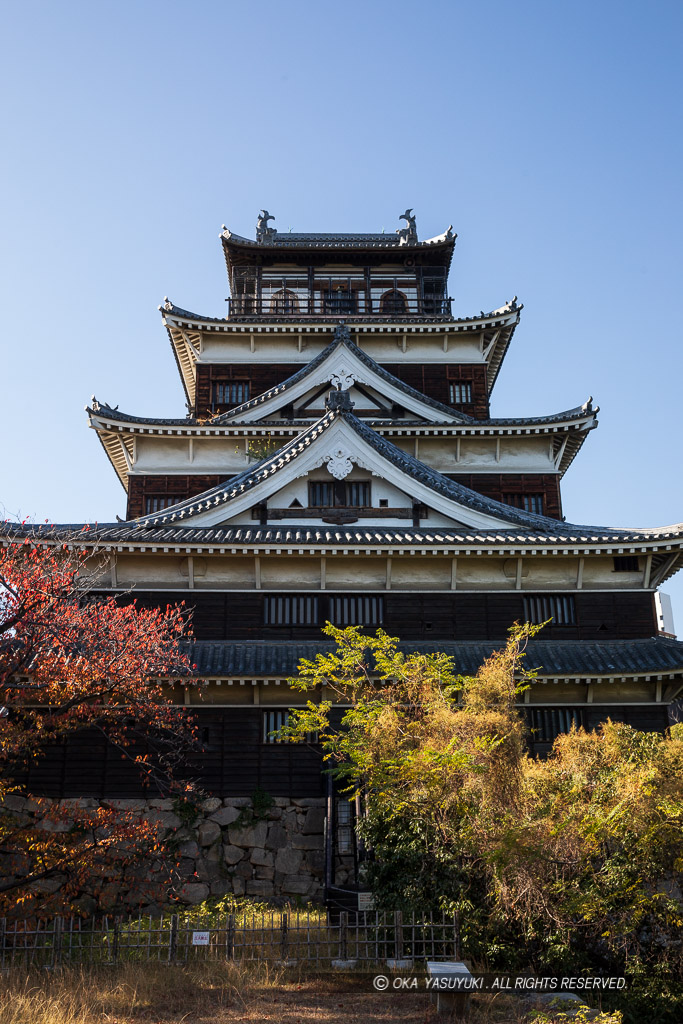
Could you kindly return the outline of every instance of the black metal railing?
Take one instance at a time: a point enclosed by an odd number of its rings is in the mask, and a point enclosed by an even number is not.
[[[373,316],[387,318],[409,316],[450,316],[452,299],[428,297],[412,298],[371,299],[359,294],[344,295],[323,293],[312,296],[290,298],[266,297],[240,297],[228,299],[228,316],[291,317],[307,317],[311,316],[340,318]]]

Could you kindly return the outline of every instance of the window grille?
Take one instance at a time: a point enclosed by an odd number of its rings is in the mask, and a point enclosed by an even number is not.
[[[380,308],[382,313],[407,313],[407,304],[405,295],[399,291],[395,289],[386,292],[382,295]]]
[[[334,286],[323,293],[323,309],[325,314],[352,314],[356,312],[356,297],[353,291],[341,285]]]
[[[183,500],[183,496],[147,496],[145,499],[145,513],[149,514],[157,512],[172,506]]]
[[[212,386],[212,400],[214,405],[239,405],[249,400],[250,394],[250,382],[246,380],[234,380],[232,381],[224,381],[214,382]]]
[[[471,404],[472,400],[472,382],[451,382],[449,386],[450,394],[450,405],[456,405]]]
[[[573,595],[539,596],[524,597],[524,614],[526,621],[537,625],[551,618],[554,626],[576,625],[576,615],[575,600]]]
[[[284,288],[275,292],[271,301],[271,311],[280,314],[287,314],[299,312],[299,303],[296,293],[288,289]]]
[[[270,596],[265,598],[264,605],[264,625],[317,625],[319,621],[319,600],[317,596]]]
[[[278,736],[270,735],[289,725],[289,710],[265,710],[262,716],[262,742],[265,744],[279,744],[285,742],[290,742]],[[318,732],[309,732],[305,734],[304,741],[308,743],[318,743]]]
[[[573,724],[578,728],[584,725],[584,715],[581,709],[575,708],[533,708],[528,711],[529,716],[528,720],[531,728],[533,741],[548,743],[553,742],[560,734],[569,732]]]
[[[379,596],[335,596],[330,598],[330,621],[336,626],[363,625],[381,625],[384,620],[384,599]]]
[[[544,508],[543,501],[544,497],[542,493],[536,493],[534,494],[504,494],[503,499],[504,503],[531,513],[540,515],[544,515]]]
[[[314,481],[309,483],[309,507],[368,507],[370,503],[370,484],[366,481],[348,481],[344,483],[339,483],[323,481]]]
[[[613,559],[615,572],[639,572],[639,560],[637,556],[618,556]]]
[[[339,854],[349,854],[353,853],[353,821],[352,806],[348,799],[341,798],[337,800],[337,846]]]

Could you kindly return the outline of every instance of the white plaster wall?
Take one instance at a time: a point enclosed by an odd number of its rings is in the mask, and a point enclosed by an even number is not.
[[[386,560],[380,557],[364,556],[349,556],[333,558],[328,556],[326,562],[326,590],[350,590],[362,592],[373,590],[384,590],[386,585]]]
[[[273,556],[261,558],[261,585],[263,589],[281,590],[286,589],[318,589],[320,585],[320,557],[309,558],[301,555],[291,555],[289,556]]]
[[[450,590],[451,582],[452,560],[448,558],[441,558],[437,556],[418,556],[412,557],[408,556],[396,557],[392,558],[391,579],[391,590]]]

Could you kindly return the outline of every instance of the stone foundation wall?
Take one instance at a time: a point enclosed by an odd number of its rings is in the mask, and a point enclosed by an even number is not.
[[[306,902],[322,900],[323,891],[325,798],[300,799],[274,798],[268,808],[255,808],[250,798],[208,798],[195,807],[168,799],[98,801],[87,799],[60,802],[62,807],[75,806],[86,808],[105,807],[131,811],[158,823],[158,837],[174,856],[179,856],[180,887],[174,891],[187,906],[197,904],[212,896],[234,895],[286,901],[297,897]],[[30,800],[14,795],[6,800],[6,807],[21,820],[30,824],[35,806]],[[126,893],[118,891],[119,901],[127,903]],[[50,892],[59,889],[59,880],[50,884]],[[59,830],[69,829],[66,821],[56,825]],[[154,874],[154,860],[144,869]]]

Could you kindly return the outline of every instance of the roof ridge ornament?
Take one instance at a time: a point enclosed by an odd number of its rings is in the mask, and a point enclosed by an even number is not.
[[[405,212],[399,215],[399,220],[406,220],[406,227],[395,230],[399,238],[399,245],[408,245],[417,244],[418,240],[416,225],[416,219],[413,215],[413,208],[407,208]]]
[[[256,232],[256,242],[262,244],[268,244],[273,242],[278,230],[268,226],[268,221],[276,219],[266,209],[262,209],[257,219]]]
[[[352,412],[354,405],[350,398],[349,391],[337,387],[328,393],[325,400],[326,407],[329,412]]]
[[[338,325],[335,328],[333,339],[336,342],[343,342],[353,344],[355,344],[351,336],[349,328],[344,321],[340,321]]]

